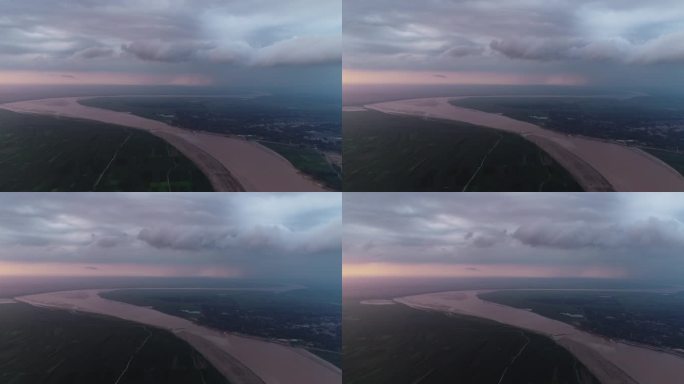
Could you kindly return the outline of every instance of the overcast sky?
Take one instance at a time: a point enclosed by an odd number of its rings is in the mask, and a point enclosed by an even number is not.
[[[345,0],[343,14],[345,82],[412,82],[412,78],[425,82],[460,82],[512,84],[592,84],[671,85],[673,81],[680,87],[684,81],[684,4],[681,0],[623,1],[601,0],[419,0]]]
[[[249,85],[269,83],[292,84],[303,81],[309,84],[339,84],[341,56],[341,4],[339,0],[262,0],[240,1],[210,0],[53,0],[1,0],[0,9],[0,83],[79,84],[114,84]]]
[[[337,193],[285,194],[254,193],[246,194],[199,193],[159,194],[81,194],[75,193],[55,194],[2,193],[0,197],[0,275],[26,275],[205,276],[261,278],[322,278],[339,279],[341,259],[341,195]]]
[[[533,193],[527,194],[471,193],[437,194],[396,193],[392,194],[344,194],[344,276],[474,276],[635,278],[682,282],[684,277],[684,201],[679,194],[651,193]]]

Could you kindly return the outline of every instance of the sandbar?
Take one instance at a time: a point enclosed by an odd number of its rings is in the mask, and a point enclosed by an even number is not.
[[[67,97],[15,102],[0,105],[0,107],[14,112],[58,116],[96,121],[144,130],[163,139],[175,147],[198,166],[207,177],[216,191],[321,191],[325,190],[321,185],[299,171],[287,160],[273,151],[258,143],[237,137],[175,127],[162,122],[137,116],[129,113],[119,112],[82,105],[77,101],[93,97]]]
[[[342,109],[343,112],[359,112],[366,111],[367,109],[363,107],[357,106],[343,106]]]
[[[173,316],[148,308],[102,298],[99,294],[110,290],[94,289],[90,290],[66,291],[16,297],[15,300],[39,307],[78,311],[110,316],[168,330],[191,345],[209,361],[232,383],[241,384],[299,384],[303,383],[342,384],[342,375],[340,369],[304,349],[224,332],[201,326],[185,319]]]
[[[582,331],[566,323],[544,317],[529,311],[482,300],[477,295],[488,291],[468,291],[446,292],[410,296],[394,299],[398,302],[417,309],[441,311],[484,318],[547,336],[569,351],[593,373],[602,384],[676,384],[681,382],[681,376],[684,372],[684,358],[652,348],[624,343]]]
[[[438,119],[459,121],[518,134],[538,145],[566,169],[586,191],[684,191],[684,177],[674,169],[659,159],[637,148],[610,141],[555,132],[530,123],[516,120],[505,116],[451,105],[449,101],[468,98],[469,96],[413,99],[385,102],[366,105],[365,108],[391,114],[407,115]]]
[[[396,302],[392,300],[382,299],[371,299],[367,300],[364,300],[360,301],[360,304],[365,305],[394,305],[397,303]]]

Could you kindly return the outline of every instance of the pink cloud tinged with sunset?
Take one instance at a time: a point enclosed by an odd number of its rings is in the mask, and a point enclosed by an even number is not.
[[[568,278],[572,277],[591,278],[622,278],[628,275],[622,268],[602,266],[550,266],[528,265],[498,264],[455,264],[433,263],[400,263],[373,262],[369,263],[344,263],[343,268],[343,278],[366,277],[497,277],[522,278],[526,277],[535,278]]]
[[[159,265],[129,264],[79,263],[49,262],[7,262],[0,262],[0,276],[48,276],[53,277],[66,276],[70,277],[75,276],[145,277],[217,277],[225,278],[240,277],[244,274],[238,269],[224,266],[193,266],[173,265],[163,266]]]
[[[195,74],[142,74],[107,72],[54,72],[32,71],[10,70],[0,70],[0,85],[162,85],[195,86],[208,85],[212,84],[213,80],[205,75]]]
[[[561,85],[570,86],[587,84],[587,79],[581,75],[571,74],[523,74],[465,71],[395,71],[373,70],[354,70],[344,69],[343,74],[343,84],[348,85],[476,85]]]

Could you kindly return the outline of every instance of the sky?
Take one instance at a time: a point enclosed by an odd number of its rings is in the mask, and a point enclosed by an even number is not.
[[[207,0],[53,0],[47,3],[43,0],[0,1],[0,86],[9,84],[50,85],[145,85],[260,86],[273,84],[323,87],[333,85],[339,86],[341,59],[341,5],[339,0],[262,0],[240,1]]]
[[[166,276],[303,280],[326,279],[339,282],[341,258],[341,195],[337,193],[258,193],[242,194],[200,193],[147,194],[141,193],[110,194],[86,193],[2,193],[0,197],[0,276]]]
[[[684,280],[684,199],[677,193],[423,193],[364,194],[357,193],[344,195],[343,262],[344,278],[365,277],[511,277],[628,279],[680,283]]]
[[[561,85],[626,85],[643,87],[684,86],[684,3],[680,0],[624,1],[602,0],[428,0],[421,1],[400,0],[345,0],[343,10],[344,84],[491,84],[514,85],[528,84]]]

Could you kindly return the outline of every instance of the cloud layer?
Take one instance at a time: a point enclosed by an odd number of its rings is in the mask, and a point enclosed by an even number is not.
[[[603,270],[638,278],[684,279],[684,258],[680,255],[684,242],[684,202],[675,194],[641,194],[635,193],[613,194],[512,193],[508,194],[397,194],[378,196],[371,194],[354,194],[344,200],[344,261],[351,264],[370,263],[481,265],[514,265],[532,268],[551,268],[594,271]]]
[[[67,71],[133,73],[199,73],[213,75],[217,81],[239,79],[248,70],[258,77],[259,68],[286,68],[275,72],[292,74],[313,67],[339,68],[341,61],[341,14],[339,0],[296,0],[285,2],[270,0],[258,0],[247,2],[209,0],[180,0],[122,1],[100,0],[86,1],[58,0],[48,3],[38,0],[0,2],[0,33],[3,37],[0,47],[0,70]]]
[[[341,244],[341,198],[339,194],[175,194],[162,196],[155,194],[72,194],[3,194],[0,198],[0,262],[24,263],[27,268],[42,263],[61,263],[65,265],[90,263],[104,266],[139,265],[148,268],[159,267],[166,271],[175,269],[177,274],[194,270],[231,270],[248,277],[301,276],[308,273],[339,276]]]
[[[684,46],[680,43],[684,38],[684,4],[675,0],[658,0],[649,2],[594,0],[526,0],[522,1],[488,0],[475,1],[459,0],[394,1],[390,0],[367,1],[350,0],[344,2],[344,66],[350,70],[487,71],[495,73],[539,73],[562,75],[583,75],[597,82],[602,81],[601,74],[611,74],[611,80],[637,80],[628,76],[635,73],[664,72],[669,76],[682,75],[681,66],[684,62]]]

